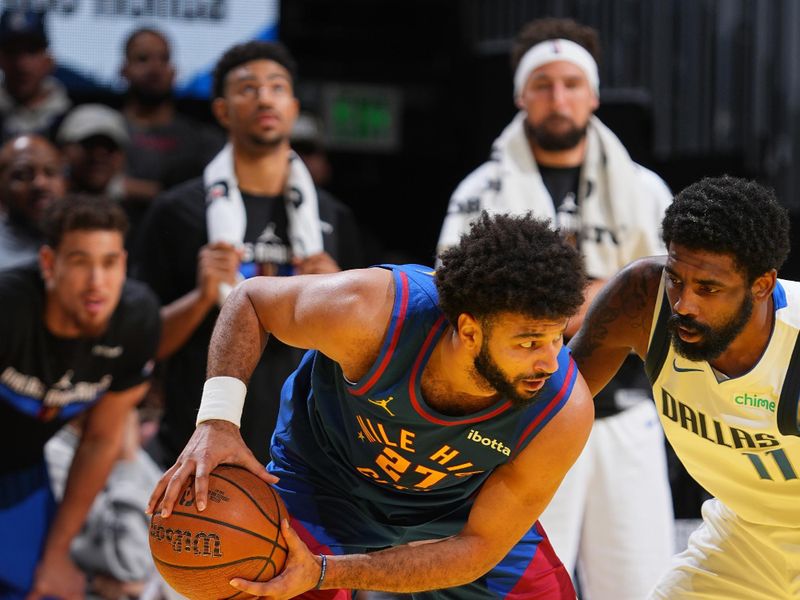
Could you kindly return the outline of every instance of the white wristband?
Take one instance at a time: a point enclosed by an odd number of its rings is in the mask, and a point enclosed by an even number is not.
[[[204,386],[197,418],[196,424],[209,420],[225,420],[233,423],[239,428],[247,389],[246,385],[238,378],[227,376],[218,376],[207,379]]]

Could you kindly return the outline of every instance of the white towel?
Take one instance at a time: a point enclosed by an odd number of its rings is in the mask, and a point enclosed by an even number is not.
[[[247,223],[246,212],[234,169],[232,144],[228,143],[206,167],[203,174],[206,197],[206,216],[209,242],[224,241],[236,246],[243,244]],[[304,258],[323,251],[323,244],[316,189],[309,173],[302,160],[291,150],[289,160],[289,172],[284,192],[288,222],[289,242],[294,256]],[[230,286],[223,286],[220,291],[220,305],[230,291]]]
[[[591,117],[587,129],[587,146],[579,184],[579,207],[582,224],[581,250],[584,256],[587,272],[591,277],[608,278],[629,262],[643,256],[664,253],[659,230],[664,209],[672,199],[669,190],[657,176],[634,162],[618,138],[597,117]],[[465,179],[454,192],[442,229],[437,251],[441,251],[457,242],[460,235],[468,230],[470,222],[482,211],[521,214],[532,211],[535,216],[556,222],[555,205],[541,177],[524,130],[525,113],[520,111],[494,142],[490,160]]]

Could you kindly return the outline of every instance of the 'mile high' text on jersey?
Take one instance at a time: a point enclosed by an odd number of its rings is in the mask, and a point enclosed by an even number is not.
[[[570,396],[578,371],[566,347],[560,351],[558,371],[551,377],[530,406],[518,409],[505,399],[477,413],[461,416],[443,415],[429,406],[421,392],[422,373],[436,344],[448,326],[437,304],[438,297],[431,269],[420,265],[384,266],[393,270],[395,301],[386,337],[376,362],[360,381],[349,382],[337,364],[317,351],[309,351],[283,389],[281,410],[272,446],[273,467],[301,474],[305,483],[321,489],[338,490],[371,521],[396,526],[418,526],[465,507],[494,468],[514,458],[562,408]],[[291,492],[281,493],[294,517],[304,517],[293,512]]]

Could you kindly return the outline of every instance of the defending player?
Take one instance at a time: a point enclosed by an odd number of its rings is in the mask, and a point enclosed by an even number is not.
[[[579,254],[543,221],[527,217],[482,216],[458,245],[442,255],[443,266],[435,272],[419,265],[387,266],[328,275],[252,279],[240,285],[224,306],[212,339],[207,380],[196,431],[175,466],[166,473],[151,497],[150,510],[166,487],[164,507],[168,514],[185,479],[196,471],[197,505],[205,504],[209,471],[221,461],[239,463],[275,483],[243,444],[236,425],[249,376],[269,335],[310,350],[284,387],[269,469],[294,520],[283,528],[291,550],[284,573],[267,584],[236,581],[236,588],[258,596],[287,599],[317,588],[313,598],[349,598],[348,588],[408,592],[435,590],[415,598],[576,598],[569,575],[554,554],[536,520],[586,442],[593,416],[591,399],[562,341],[568,319],[582,303],[585,280]]]
[[[580,332],[569,344],[593,394],[603,388],[632,348],[643,358],[665,433],[689,473],[715,497],[703,504],[703,525],[690,537],[688,549],[674,559],[672,567],[654,589],[653,597],[671,600],[703,598],[708,600],[797,598],[800,594],[800,442],[798,399],[800,392],[800,283],[776,279],[789,250],[789,219],[771,191],[753,182],[733,177],[706,178],[678,193],[663,219],[663,236],[669,256],[635,261],[611,281],[595,301]]]

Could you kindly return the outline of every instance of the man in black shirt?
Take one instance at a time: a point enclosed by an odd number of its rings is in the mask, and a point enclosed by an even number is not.
[[[143,223],[135,275],[149,284],[161,299],[164,330],[158,353],[163,369],[164,410],[158,431],[147,450],[165,468],[174,463],[193,431],[203,386],[210,335],[225,295],[240,280],[257,275],[284,275],[334,272],[363,265],[358,230],[350,209],[314,185],[304,165],[290,148],[289,137],[300,106],[294,94],[295,64],[283,45],[264,42],[250,42],[230,48],[217,63],[214,76],[212,109],[218,121],[228,132],[228,143],[206,168],[203,175],[160,194]],[[242,422],[243,439],[261,462],[268,461],[269,436],[275,426],[280,388],[301,358],[299,350],[275,342],[269,345],[250,382],[249,395],[256,398],[246,406]]]
[[[0,438],[5,446],[0,456],[0,528],[6,542],[0,546],[0,598],[55,597],[69,599],[85,597],[84,577],[69,557],[71,543],[119,453],[127,417],[146,392],[159,332],[158,303],[146,286],[126,279],[126,255],[122,244],[128,221],[119,207],[107,200],[68,196],[52,204],[45,215],[45,244],[40,251],[39,266],[18,267],[0,273],[0,408]],[[56,508],[46,471],[44,445],[66,422],[85,411],[86,419],[61,504]]]
[[[174,95],[175,68],[171,60],[171,46],[164,32],[148,27],[141,27],[130,33],[124,44],[124,57],[120,73],[127,83],[122,110],[130,140],[125,149],[126,169],[124,205],[131,221],[132,231],[128,238],[135,240],[140,222],[155,196],[162,191],[200,175],[206,165],[225,144],[224,130],[179,112]]]
[[[528,211],[551,220],[563,237],[581,251],[590,281],[584,305],[568,326],[564,336],[575,335],[594,295],[615,272],[637,258],[666,252],[659,237],[661,216],[673,197],[661,177],[633,161],[618,137],[593,114],[600,102],[598,65],[599,43],[597,31],[568,19],[547,18],[526,23],[515,39],[511,53],[517,114],[493,144],[491,158],[466,177],[453,194],[440,236],[439,252],[450,246],[481,211],[522,213]],[[555,549],[571,572],[577,563],[581,590],[594,600],[637,600],[645,596],[668,564],[674,549],[672,508],[664,442],[641,361],[632,354],[613,381],[595,398],[596,420],[589,442],[540,519]]]

